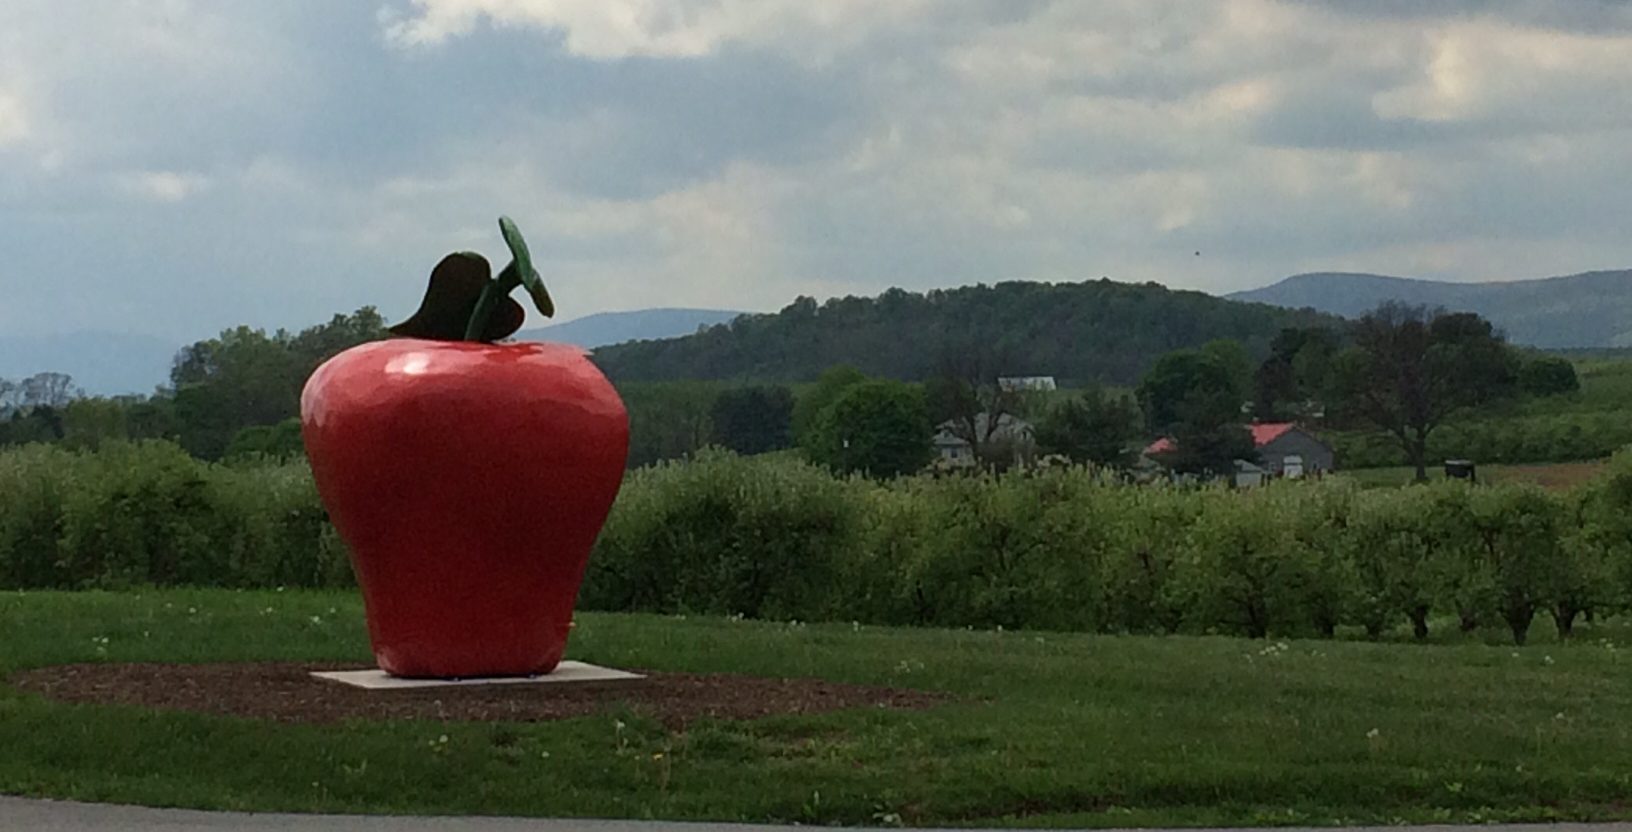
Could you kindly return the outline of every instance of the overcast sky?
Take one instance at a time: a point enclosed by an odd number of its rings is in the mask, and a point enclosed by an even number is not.
[[[447,251],[470,248],[500,258],[497,214],[516,217],[566,318],[607,310],[673,305],[773,310],[793,299],[1019,279],[1147,281],[1224,293],[1308,270],[1355,270],[1459,280],[1512,279],[1632,266],[1632,4],[1618,0],[1373,0],[386,0],[0,0],[0,335],[113,329],[190,342],[234,324],[298,328],[369,303],[398,318],[415,307],[430,267]]]

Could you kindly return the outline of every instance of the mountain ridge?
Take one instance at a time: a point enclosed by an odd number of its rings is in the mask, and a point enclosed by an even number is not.
[[[1293,275],[1266,287],[1223,295],[1226,299],[1270,304],[1290,309],[1309,309],[1352,319],[1388,300],[1479,313],[1503,330],[1514,343],[1546,349],[1584,349],[1632,346],[1632,269],[1588,271],[1569,275],[1518,280],[1457,283],[1356,272],[1316,272]]]
[[[42,372],[59,372],[71,376],[75,384],[91,395],[151,394],[157,386],[167,384],[173,360],[180,347],[158,337],[105,331],[83,331],[65,334],[34,336],[0,335],[0,378],[17,381]]]
[[[629,341],[662,339],[692,334],[702,327],[725,323],[744,313],[740,311],[677,307],[658,307],[646,309],[596,313],[563,322],[521,331],[514,336],[518,341],[557,341],[591,349]]]

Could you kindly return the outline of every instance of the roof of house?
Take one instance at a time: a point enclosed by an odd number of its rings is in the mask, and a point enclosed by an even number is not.
[[[1297,427],[1296,423],[1255,423],[1247,426],[1252,436],[1254,446],[1260,448],[1274,441]],[[1177,447],[1171,438],[1163,437],[1153,442],[1146,447],[1144,453],[1148,455],[1154,455],[1172,452]]]
[[[1298,426],[1293,423],[1286,423],[1255,423],[1249,426],[1253,439],[1255,447],[1263,447]]]

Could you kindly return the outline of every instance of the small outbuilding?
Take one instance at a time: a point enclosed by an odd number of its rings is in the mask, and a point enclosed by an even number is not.
[[[1260,464],[1269,475],[1293,478],[1323,474],[1335,470],[1335,455],[1331,446],[1294,423],[1257,423],[1249,426],[1255,446],[1260,456]]]
[[[1335,455],[1331,446],[1296,424],[1288,423],[1255,423],[1245,426],[1250,431],[1260,462],[1249,467],[1259,472],[1259,477],[1278,477],[1295,478],[1320,475],[1335,470]],[[1144,449],[1144,458],[1153,460],[1162,454],[1171,452],[1176,447],[1172,439],[1164,437],[1153,442]],[[1253,471],[1243,471],[1238,461],[1237,472],[1239,480],[1243,472],[1249,480],[1253,477]]]

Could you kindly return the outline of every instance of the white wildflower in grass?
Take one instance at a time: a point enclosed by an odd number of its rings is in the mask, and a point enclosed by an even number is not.
[[[1543,664],[1550,666],[1555,663],[1553,658],[1549,655],[1544,655],[1543,660]]]

